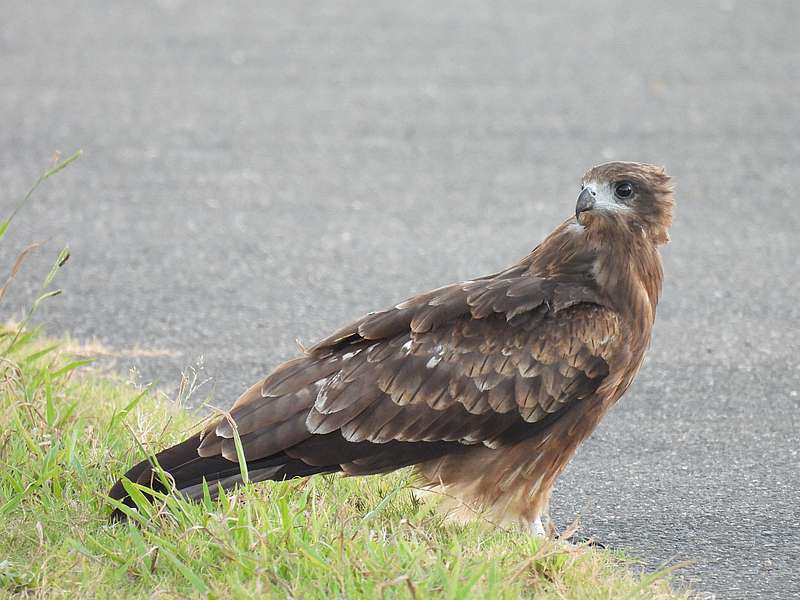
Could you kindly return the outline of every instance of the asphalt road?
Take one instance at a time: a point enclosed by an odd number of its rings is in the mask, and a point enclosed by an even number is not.
[[[80,162],[47,183],[2,244],[0,265],[32,239],[49,239],[45,250],[27,266],[0,316],[17,316],[60,244],[69,242],[73,256],[58,281],[66,293],[48,302],[40,316],[52,333],[101,342],[122,373],[136,365],[142,379],[173,388],[181,371],[203,358],[207,387],[221,407],[278,362],[295,354],[295,337],[308,342],[367,310],[383,307],[429,287],[490,272],[522,256],[574,209],[579,177],[588,166],[612,158],[664,163],[676,180],[678,204],[672,242],[664,251],[666,282],[650,356],[633,388],[579,453],[557,486],[552,513],[562,526],[581,513],[584,531],[653,565],[682,559],[697,563],[680,571],[682,582],[725,598],[783,598],[800,596],[800,347],[798,166],[800,159],[800,2],[508,2],[226,3],[165,0],[156,3],[20,2],[4,5],[0,22],[0,208],[5,214],[56,151],[85,150]]]

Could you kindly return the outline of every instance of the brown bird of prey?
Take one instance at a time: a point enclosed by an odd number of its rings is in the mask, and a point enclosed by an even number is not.
[[[202,497],[204,479],[212,490],[232,487],[242,481],[234,438],[234,426],[239,432],[250,481],[277,480],[341,471],[349,475],[379,474],[414,465],[424,485],[500,522],[522,521],[534,533],[543,533],[540,515],[546,510],[554,483],[580,444],[632,383],[649,344],[662,282],[662,268],[657,246],[667,243],[673,205],[670,180],[662,168],[634,162],[613,162],[593,167],[584,176],[574,215],[561,224],[524,259],[498,273],[432,290],[356,320],[284,364],[242,394],[230,411],[202,432],[155,456],[180,494],[193,500]],[[128,480],[163,488],[147,460],[127,472]],[[109,495],[132,505],[119,481]]]

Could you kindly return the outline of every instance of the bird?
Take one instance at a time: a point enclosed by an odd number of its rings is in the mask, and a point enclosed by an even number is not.
[[[615,161],[594,166],[583,175],[574,212],[524,258],[500,272],[431,290],[353,321],[281,365],[244,392],[228,411],[186,440],[134,466],[109,491],[110,498],[135,507],[123,484],[124,479],[166,492],[167,488],[192,501],[203,497],[205,483],[211,492],[240,485],[244,478],[237,448],[243,453],[248,481],[283,480],[339,471],[349,476],[383,474],[413,465],[421,487],[451,500],[445,509],[458,518],[481,514],[499,525],[517,523],[534,535],[542,535],[553,485],[578,448],[633,382],[650,344],[663,277],[659,247],[668,243],[674,203],[671,179],[662,167],[643,163]],[[154,462],[169,475],[159,478]],[[126,518],[117,504],[113,517]]]

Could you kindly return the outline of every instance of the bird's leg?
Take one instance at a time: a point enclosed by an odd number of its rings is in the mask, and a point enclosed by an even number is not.
[[[576,535],[573,529],[572,533],[568,532],[568,537],[555,533],[554,538],[575,545],[585,545],[599,549],[605,549],[606,545],[590,537]],[[547,537],[547,533],[542,521],[541,515],[537,515],[535,519],[528,524],[528,528],[530,535],[537,537]]]
[[[529,530],[531,535],[538,537],[545,537],[546,533],[541,519],[541,515],[537,515],[535,519],[529,524]]]

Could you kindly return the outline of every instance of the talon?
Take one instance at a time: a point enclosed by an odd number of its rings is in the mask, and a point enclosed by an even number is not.
[[[556,539],[562,540],[575,545],[586,545],[593,548],[600,549],[606,549],[607,547],[605,544],[591,537],[582,536],[574,534],[566,538],[562,538],[561,536],[556,536]]]

